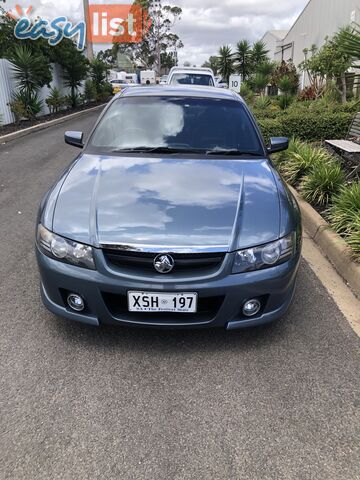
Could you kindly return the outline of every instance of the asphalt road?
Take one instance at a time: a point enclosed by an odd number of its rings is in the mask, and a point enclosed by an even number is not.
[[[114,328],[95,329],[55,318],[43,308],[39,298],[38,279],[33,249],[35,216],[41,197],[77,152],[63,143],[63,130],[68,129],[89,131],[97,115],[93,113],[80,119],[36,133],[0,147],[0,468],[0,479],[76,479],[167,480],[197,479],[355,480],[360,478],[359,392],[359,340],[307,264],[302,262],[295,301],[287,317],[273,326],[232,333],[221,331],[160,331]]]

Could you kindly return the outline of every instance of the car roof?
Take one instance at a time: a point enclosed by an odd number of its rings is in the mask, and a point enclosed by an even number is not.
[[[186,72],[190,73],[193,72],[204,73],[208,73],[212,75],[214,74],[212,69],[211,68],[203,67],[182,67],[176,66],[178,67],[172,67],[170,74],[180,72]]]
[[[165,96],[198,97],[220,99],[236,100],[242,102],[243,102],[242,98],[237,94],[230,90],[215,87],[197,86],[198,85],[191,86],[187,85],[185,86],[157,85],[155,86],[146,85],[142,86],[135,86],[130,89],[126,89],[117,95],[116,97],[153,96]]]

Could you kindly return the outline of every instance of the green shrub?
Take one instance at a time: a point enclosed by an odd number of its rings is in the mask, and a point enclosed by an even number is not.
[[[347,187],[343,187],[338,195],[333,198],[333,204],[328,211],[328,218],[335,231],[341,234],[349,233],[352,228],[353,223],[358,221],[360,217],[360,183],[359,181]]]
[[[254,97],[254,93],[251,89],[249,85],[245,82],[244,81],[241,85],[240,90],[240,94],[247,102],[251,102],[252,101]]]
[[[345,138],[353,117],[351,113],[338,112],[336,113],[324,113],[320,114],[316,112],[310,112],[309,110],[299,114],[295,112],[288,113],[284,112],[276,116],[276,118],[257,118],[259,126],[266,141],[272,136],[280,136],[295,137],[308,142],[321,141],[328,139],[338,139]]]
[[[256,72],[248,81],[250,86],[256,93],[262,93],[265,89],[267,85],[269,80],[268,76],[260,72]]]
[[[56,87],[55,87],[50,90],[50,93],[49,97],[47,97],[45,101],[49,108],[50,112],[51,113],[55,113],[59,111],[65,104],[65,100],[63,95],[62,95],[60,90]]]
[[[352,224],[353,227],[351,233],[350,233],[346,236],[346,240],[352,248],[354,252],[354,257],[358,262],[360,259],[360,218],[356,218]]]
[[[112,95],[112,88],[111,84],[106,82],[107,83],[102,84],[96,96],[96,100],[102,102],[104,102],[108,100]]]
[[[345,176],[340,166],[336,161],[325,163],[318,163],[303,180],[300,187],[300,191],[302,195],[309,203],[317,205],[327,205],[333,195],[336,195],[344,184],[345,180]]]
[[[331,82],[326,88],[324,93],[324,97],[325,102],[330,103],[340,103],[341,101],[341,93],[334,82]]]
[[[359,181],[349,186],[342,188],[339,194],[333,198],[333,204],[327,213],[328,218],[331,225],[336,232],[344,236],[344,237],[352,247],[357,258],[360,259],[360,183]]]
[[[280,96],[279,96],[277,100],[278,100],[278,104],[281,110],[285,110],[290,106],[293,101],[293,97],[289,95],[285,94]]]
[[[289,153],[287,161],[282,164],[280,169],[282,174],[289,183],[294,185],[299,181],[313,169],[315,169],[320,164],[329,162],[331,158],[326,150],[322,148],[315,148],[308,144],[304,143],[300,145],[297,145],[297,149]]]
[[[87,102],[90,102],[95,100],[96,98],[96,89],[93,81],[89,79],[88,78],[85,82],[84,89],[84,97]]]
[[[64,104],[65,104],[67,108],[72,109],[77,108],[81,103],[81,99],[79,94],[75,92],[74,93],[73,95],[71,94],[65,96],[64,99]]]
[[[276,166],[280,167],[280,170],[282,165],[282,164],[287,161],[289,157],[293,156],[295,153],[299,153],[303,145],[303,142],[302,142],[297,139],[293,138],[289,140],[289,145],[288,150],[277,153],[272,156],[272,159]]]
[[[268,96],[262,95],[260,95],[256,100],[254,106],[256,108],[261,110],[263,109],[267,109],[271,104],[271,100]]]
[[[21,98],[21,94],[14,94],[12,100],[9,104],[11,110],[15,116],[15,120],[18,124],[23,118],[27,118],[27,114],[25,101]]]
[[[19,122],[22,118],[29,119],[35,118],[38,113],[40,113],[42,106],[42,102],[43,101],[39,100],[37,92],[18,92],[12,94],[12,100],[9,105],[16,118],[16,121]]]
[[[35,118],[41,111],[43,103],[38,97],[37,91],[28,97],[27,110],[30,119],[31,118]]]
[[[297,86],[295,86],[293,81],[288,75],[284,75],[284,76],[280,78],[277,85],[280,90],[282,95],[289,96],[296,93],[297,89]]]

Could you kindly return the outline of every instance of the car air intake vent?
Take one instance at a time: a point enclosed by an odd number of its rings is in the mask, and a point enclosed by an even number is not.
[[[215,253],[178,253],[170,254],[174,262],[170,275],[198,275],[209,274],[216,271],[220,268],[225,257],[225,253],[221,252]],[[154,253],[119,251],[111,249],[104,249],[103,253],[108,264],[127,273],[145,274],[152,274],[165,275],[157,272],[154,266],[154,261],[158,254]]]

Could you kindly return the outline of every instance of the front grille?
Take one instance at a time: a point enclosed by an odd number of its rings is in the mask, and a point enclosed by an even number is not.
[[[122,295],[102,292],[102,295],[107,308],[112,315],[116,318],[122,319],[130,321],[135,321],[139,323],[159,323],[163,322],[168,324],[187,323],[205,323],[211,321],[217,314],[224,300],[225,296],[207,297],[198,297],[197,313],[183,313],[161,312],[154,313],[152,312],[128,312],[128,303],[126,295]]]
[[[171,255],[176,263],[170,275],[194,275],[209,274],[218,270],[222,264],[226,253],[188,253],[182,254],[176,253]],[[155,269],[153,264],[155,257],[159,254],[155,253],[132,252],[104,249],[103,253],[108,264],[117,268],[127,273],[145,274],[154,274],[158,273]]]

